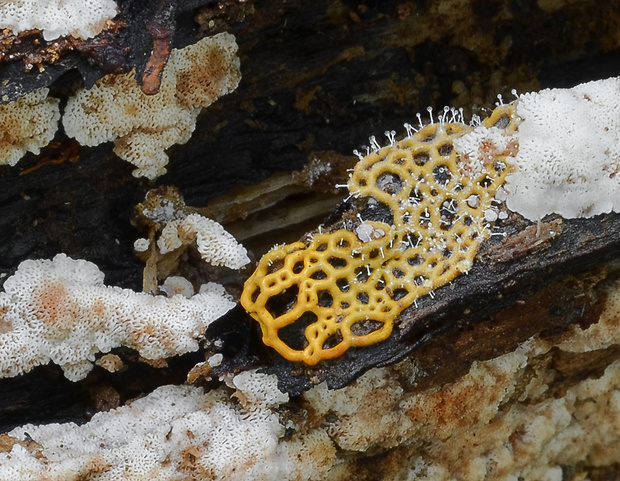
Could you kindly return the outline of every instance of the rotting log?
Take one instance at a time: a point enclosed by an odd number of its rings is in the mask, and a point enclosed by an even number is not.
[[[274,353],[273,363],[264,371],[278,375],[280,389],[295,395],[322,381],[332,388],[340,388],[348,384],[370,368],[394,364],[407,356],[416,357],[427,376],[419,381],[420,386],[439,385],[453,380],[467,371],[472,362],[489,359],[513,350],[522,342],[536,334],[545,333],[549,335],[560,333],[573,324],[585,327],[596,320],[597,307],[600,301],[595,289],[600,282],[617,275],[615,266],[620,252],[620,215],[613,214],[587,219],[566,220],[556,216],[546,220],[539,226],[514,218],[506,224],[507,237],[484,244],[471,271],[435,291],[433,297],[425,296],[401,313],[395,321],[395,330],[388,339],[375,345],[351,349],[335,360],[327,360],[314,367],[288,361]],[[240,337],[213,328],[206,336],[211,340],[220,339],[228,352],[248,352],[247,348],[233,347]],[[257,362],[255,354],[254,361],[248,358],[227,360],[214,374],[237,367],[244,368]],[[213,325],[229,325],[236,329],[240,326],[228,317]],[[233,311],[244,322],[253,322],[241,309]],[[256,366],[265,362],[261,358]],[[233,340],[228,346],[226,340]]]
[[[198,207],[236,185],[255,183],[279,171],[301,169],[309,159],[348,155],[371,135],[398,128],[428,106],[491,107],[496,95],[550,86],[566,86],[619,73],[617,60],[620,49],[611,33],[620,14],[612,2],[592,10],[592,2],[569,5],[549,13],[532,3],[490,8],[487,2],[471,0],[469,9],[439,11],[432,3],[390,2],[368,5],[349,2],[299,2],[216,2],[181,16],[175,45],[190,43],[198,36],[229,30],[238,37],[244,79],[238,90],[206,110],[191,141],[170,149],[169,173],[157,183],[179,186],[189,204]],[[509,225],[510,237],[489,243],[470,273],[402,314],[396,334],[386,342],[363,350],[348,352],[342,359],[311,369],[285,362],[262,347],[256,325],[238,309],[211,328],[210,339],[224,339],[222,371],[261,366],[279,375],[283,389],[295,394],[324,378],[333,387],[343,386],[372,366],[390,364],[408,355],[416,356],[427,376],[419,382],[425,386],[445,383],[464,372],[472,361],[496,356],[538,332],[558,335],[570,323],[589,324],[595,317],[605,266],[612,277],[618,252],[619,217],[613,214],[584,221],[562,221],[562,235],[552,239],[536,237],[536,226]],[[80,149],[78,162],[55,164],[71,141],[59,132],[57,149],[52,146],[39,156],[29,155],[14,168],[0,167],[0,273],[9,274],[26,258],[48,258],[59,252],[96,262],[105,272],[108,283],[141,289],[142,265],[134,256],[130,245],[139,234],[129,225],[133,207],[154,184],[131,177],[131,167],[114,156],[109,145]],[[61,378],[55,366],[40,368],[20,379],[2,380],[3,406],[0,419],[3,430],[25,422],[83,421],[99,407],[89,389],[111,385],[123,402],[164,382],[181,382],[194,361],[205,358],[203,352],[171,363],[164,371],[131,362],[128,373],[113,381],[98,370],[84,382],[72,384]],[[568,379],[599,368],[619,354],[614,349],[579,363],[561,356],[554,360]],[[52,90],[61,97],[83,81],[65,70]],[[143,54],[149,50],[147,30],[140,31],[144,37],[127,40]],[[283,231],[279,242],[296,239],[301,233]],[[313,194],[302,190],[291,195],[311,201]],[[290,195],[270,209],[285,208]],[[259,212],[267,219],[274,211],[265,208]],[[87,84],[102,73],[90,77],[80,70]],[[2,66],[5,75],[14,77],[15,72]]]

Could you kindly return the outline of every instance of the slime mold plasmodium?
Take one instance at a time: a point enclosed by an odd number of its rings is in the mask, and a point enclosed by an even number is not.
[[[375,147],[356,165],[347,186],[351,195],[365,203],[365,210],[381,210],[381,221],[365,219],[358,213],[355,222],[343,223],[339,229],[310,236],[310,240],[275,247],[263,256],[255,272],[246,282],[241,302],[250,315],[260,323],[264,343],[274,348],[286,359],[314,365],[323,360],[336,358],[350,348],[372,345],[389,338],[396,318],[403,310],[470,269],[481,243],[490,236],[488,213],[495,211],[492,202],[509,169],[504,159],[517,148],[509,143],[500,149],[492,142],[481,142],[479,153],[458,155],[452,142],[474,129],[463,122],[459,112],[445,110],[439,121],[416,130],[407,125],[409,136],[397,142],[390,136],[390,145],[381,148],[371,139]],[[507,136],[517,128],[518,120],[512,105],[501,105],[481,125],[499,130]]]

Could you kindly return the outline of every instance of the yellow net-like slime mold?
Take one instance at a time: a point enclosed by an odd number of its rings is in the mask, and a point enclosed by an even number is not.
[[[336,358],[350,348],[370,345],[384,340],[391,334],[397,315],[421,297],[446,284],[457,276],[470,270],[480,244],[491,235],[484,217],[507,172],[504,159],[509,152],[496,152],[492,144],[480,147],[475,166],[468,155],[457,156],[452,142],[473,129],[464,123],[434,123],[426,126],[404,139],[370,153],[357,164],[348,183],[349,193],[366,202],[366,209],[381,209],[383,222],[364,220],[359,214],[349,228],[314,235],[308,243],[300,242],[276,247],[263,256],[254,274],[247,280],[241,299],[244,308],[261,324],[264,343],[274,348],[286,359],[313,365],[322,360]],[[482,123],[508,131],[515,129],[516,120],[512,106],[502,106]]]

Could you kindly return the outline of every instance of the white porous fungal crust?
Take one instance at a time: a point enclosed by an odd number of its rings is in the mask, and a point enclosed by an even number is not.
[[[507,207],[534,222],[553,212],[567,218],[589,217],[620,210],[620,152],[620,77],[581,84],[571,89],[549,89],[520,95],[516,103],[516,114],[520,120],[517,131],[510,136],[495,128],[478,127],[453,143],[457,152],[482,160],[484,143],[493,146],[493,151],[505,150],[513,153],[505,159],[511,166],[505,185]]]
[[[143,358],[150,360],[163,359],[199,349],[198,343],[209,324],[223,315],[236,304],[221,292],[217,293],[215,289],[186,298],[180,294],[170,298],[104,285],[104,274],[93,264],[83,260],[74,260],[60,253],[52,260],[28,260],[21,263],[14,275],[4,282],[4,292],[0,292],[0,377],[12,377],[29,371],[36,366],[51,361],[61,366],[67,378],[74,381],[84,378],[91,369],[97,353],[105,353],[116,347],[125,346],[137,350]]]
[[[620,172],[620,78],[612,78],[579,85],[570,89],[549,89],[520,96],[517,106],[517,114],[524,120],[519,126],[519,151],[514,160],[516,171],[506,177],[507,208],[520,213],[530,220],[536,220],[549,213],[557,213],[567,218],[586,217],[618,210],[620,206],[620,178],[615,175]]]
[[[169,297],[172,297],[176,295],[182,295],[187,298],[191,298],[194,294],[194,288],[191,282],[185,278],[181,276],[170,276],[165,279],[163,283],[160,287],[160,291],[164,293]]]
[[[53,40],[61,36],[66,36],[70,35],[78,38],[87,39],[98,35],[105,27],[107,22],[117,15],[117,4],[112,0],[17,0],[11,1],[5,0],[0,2],[0,28],[10,28],[14,34],[24,31],[35,29],[42,30],[43,36],[46,41]]]
[[[82,145],[95,146],[104,142],[115,141],[114,152],[120,157],[136,166],[133,174],[153,179],[165,173],[168,160],[165,150],[174,144],[181,144],[188,141],[195,128],[197,117],[203,107],[207,107],[221,96],[235,90],[241,77],[235,37],[227,33],[221,33],[180,50],[174,48],[162,74],[160,90],[156,95],[146,95],[135,81],[135,71],[120,75],[111,74],[101,78],[90,90],[82,89],[68,101],[63,118],[64,130]]]
[[[134,250],[137,252],[145,252],[149,249],[150,243],[149,239],[143,238],[138,238],[134,243]]]
[[[250,262],[246,249],[240,244],[220,224],[213,220],[196,213],[170,222],[165,225],[157,242],[160,253],[165,254],[174,250],[185,244],[196,242],[197,248],[203,260],[215,266],[224,266],[234,269],[238,269]]]
[[[255,406],[259,406],[263,404],[272,405],[277,405],[285,403],[289,401],[289,395],[278,390],[277,381],[277,376],[260,373],[255,370],[250,370],[235,375],[231,382],[232,386],[237,389],[235,395],[246,408],[251,409]]]
[[[620,342],[620,281],[608,284],[599,319],[585,329],[574,325],[557,343],[533,336],[513,352],[488,361],[473,363],[468,373],[451,383],[425,390],[414,388],[420,369],[410,359],[392,367],[372,369],[346,388],[331,391],[322,383],[304,394],[300,403],[278,390],[275,376],[250,370],[225,379],[227,385],[206,393],[191,386],[164,386],[145,397],[119,408],[97,414],[87,424],[24,425],[6,434],[0,444],[0,479],[125,480],[230,480],[346,481],[353,478],[446,481],[457,479],[489,481],[563,479],[562,472],[578,472],[584,466],[603,468],[620,464],[620,360],[582,380],[580,374],[567,384],[553,362],[540,362],[559,354],[564,359],[575,353],[578,366],[590,353],[596,363]]]
[[[72,423],[41,426],[28,425],[15,429],[8,435],[17,440],[28,436],[45,447],[36,457],[21,445],[15,443],[10,452],[0,453],[0,479],[55,479],[74,480],[78,479],[119,480],[175,480],[198,479],[257,480],[292,479],[286,467],[296,467],[298,450],[288,453],[279,439],[284,435],[284,427],[273,409],[278,406],[258,393],[247,392],[239,396],[248,402],[244,405],[235,404],[222,390],[204,394],[202,389],[188,386],[163,386],[147,396],[121,408],[96,414],[89,423],[79,426]],[[312,456],[306,455],[304,461]]]
[[[0,106],[0,128],[2,135],[0,142],[0,164],[15,165],[28,151],[38,155],[41,148],[47,145],[53,138],[58,128],[58,122],[60,118],[59,100],[48,96],[49,89],[44,88],[30,93],[12,102]]]
[[[518,144],[513,135],[506,135],[506,131],[497,127],[487,127],[480,125],[461,137],[454,140],[454,147],[458,153],[467,153],[467,161],[463,163],[463,167],[469,176],[474,177],[484,173],[484,165],[493,161],[493,156],[498,152],[509,152],[515,150]],[[492,149],[484,149],[485,144],[494,146]]]

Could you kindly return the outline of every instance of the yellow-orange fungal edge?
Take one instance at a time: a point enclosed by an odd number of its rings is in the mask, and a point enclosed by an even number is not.
[[[490,152],[475,175],[468,166],[468,155],[458,156],[453,147],[453,140],[472,130],[470,126],[459,123],[429,124],[413,135],[369,154],[357,164],[348,184],[349,191],[358,198],[366,198],[369,206],[387,206],[393,217],[393,223],[359,220],[350,230],[341,229],[328,233],[314,235],[308,243],[299,242],[276,247],[263,256],[255,272],[246,282],[241,299],[242,305],[261,326],[264,343],[274,348],[286,359],[314,365],[323,360],[336,358],[352,347],[369,346],[390,337],[397,315],[421,297],[444,285],[471,268],[479,246],[491,234],[483,219],[498,188],[503,182],[508,169],[505,162],[506,152]],[[500,126],[509,133],[517,128],[513,105],[499,107],[483,122],[484,126]]]

